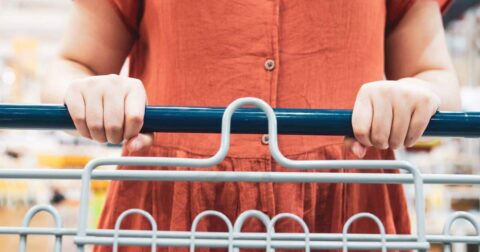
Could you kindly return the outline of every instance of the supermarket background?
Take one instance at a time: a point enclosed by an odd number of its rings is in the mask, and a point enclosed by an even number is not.
[[[13,103],[40,103],[40,92],[43,76],[50,60],[55,54],[71,5],[71,0],[0,0],[0,102]],[[82,169],[86,162],[95,157],[117,156],[121,153],[119,146],[108,146],[71,136],[63,132],[37,131],[22,131],[0,130],[0,168],[14,168],[18,169],[31,168],[73,168]],[[449,48],[462,84],[462,101],[464,110],[480,111],[480,70],[480,0],[456,0],[456,4],[451,7],[444,17]],[[79,189],[79,181],[30,181],[13,180],[0,182],[0,225],[11,226],[19,226],[27,209],[33,205],[41,203],[52,203],[61,212],[65,227],[74,227],[76,223]],[[480,139],[430,139],[425,139],[412,150],[398,150],[398,158],[410,161],[418,166],[423,173],[451,173],[474,174],[480,173]],[[472,186],[458,186],[428,185],[426,191],[428,233],[441,233],[445,219],[451,211],[469,211],[480,217],[480,188]],[[91,221],[91,227],[95,226],[105,196],[105,192],[108,182],[95,182],[92,189],[93,195],[90,211],[94,217]],[[29,251],[51,251],[52,238],[37,236],[29,236],[28,243]],[[0,235],[0,251],[16,251],[18,244],[18,237]],[[470,224],[459,220],[451,232],[458,234],[470,234],[474,231]],[[51,218],[40,213],[33,221],[32,226],[51,226]],[[477,246],[454,245],[454,251],[479,251]],[[407,186],[407,194],[413,204],[413,191]],[[64,251],[73,251],[73,247],[68,247],[68,239],[64,246]],[[440,251],[441,247],[432,247],[431,251]]]

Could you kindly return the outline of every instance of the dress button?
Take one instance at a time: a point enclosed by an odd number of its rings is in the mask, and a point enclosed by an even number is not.
[[[269,135],[265,134],[263,134],[261,140],[262,144],[267,145],[269,144]]]
[[[265,62],[264,66],[267,71],[270,71],[274,70],[275,66],[275,61],[272,59],[267,59]]]

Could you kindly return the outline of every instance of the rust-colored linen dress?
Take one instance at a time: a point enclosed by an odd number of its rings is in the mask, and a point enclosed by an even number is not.
[[[384,38],[395,28],[414,1],[424,0],[179,0],[108,0],[136,39],[130,55],[130,75],[143,81],[148,94],[149,105],[225,106],[237,98],[248,96],[261,98],[274,107],[291,108],[321,108],[352,109],[359,87],[364,83],[384,79]],[[217,210],[226,214],[233,222],[239,214],[250,209],[258,209],[271,216],[284,212],[291,212],[303,218],[312,232],[340,232],[347,218],[358,212],[371,212],[382,220],[387,232],[403,234],[410,232],[410,224],[404,192],[401,185],[366,184],[264,183],[236,183],[115,181],[111,184],[99,226],[103,228],[113,228],[117,216],[126,209],[139,208],[146,210],[155,217],[159,230],[189,230],[194,217],[203,210]],[[220,165],[207,169],[215,171],[292,171],[279,166],[270,156],[267,143],[262,141],[262,135],[233,135],[228,157]],[[153,148],[141,153],[129,153],[124,149],[125,156],[207,157],[215,153],[219,146],[220,134],[173,134],[155,133]],[[343,137],[319,136],[281,136],[279,141],[282,152],[289,158],[306,160],[355,159],[354,155],[343,146]],[[122,227],[126,229],[151,229],[144,217],[134,215],[127,218]],[[216,218],[207,218],[200,223],[199,230],[224,231],[226,226]],[[350,232],[379,232],[373,222],[362,220],[351,226]],[[382,151],[370,149],[364,159],[394,159],[392,150]],[[299,225],[288,219],[277,224],[276,231],[301,231]],[[244,231],[260,231],[265,230],[258,221],[250,220],[245,225]],[[117,169],[190,169],[182,167],[121,167]],[[148,247],[121,247],[119,251],[150,251]],[[95,251],[111,251],[110,247],[99,247]],[[443,9],[449,1],[439,1]],[[360,172],[355,169],[341,172]],[[380,173],[397,172],[377,170]],[[186,249],[169,248],[176,251]]]

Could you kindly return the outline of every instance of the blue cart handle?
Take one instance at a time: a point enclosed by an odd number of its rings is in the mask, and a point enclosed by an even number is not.
[[[147,106],[145,112],[145,118],[142,132],[179,132],[202,133],[220,133],[222,116],[225,108],[215,107],[153,107]],[[351,116],[352,110],[299,109],[274,109],[277,117],[279,134],[300,135],[331,135],[352,136]],[[66,107],[57,105],[18,105],[0,104],[0,128],[11,129],[48,129],[52,130],[75,129]],[[455,137],[480,137],[480,112],[438,112],[432,118],[424,135],[428,136]],[[267,120],[265,114],[258,109],[243,108],[236,111],[232,119],[231,133],[256,134],[267,134]]]

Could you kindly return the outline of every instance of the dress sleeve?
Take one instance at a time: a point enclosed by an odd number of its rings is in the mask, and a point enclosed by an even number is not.
[[[415,1],[426,1],[424,0],[387,0],[387,34],[391,31],[396,27],[403,17],[408,11]],[[435,0],[437,1],[442,12],[443,12],[449,7],[453,0]]]
[[[107,0],[125,25],[127,29],[131,32],[136,35],[138,34],[138,30],[143,12],[143,0]]]

